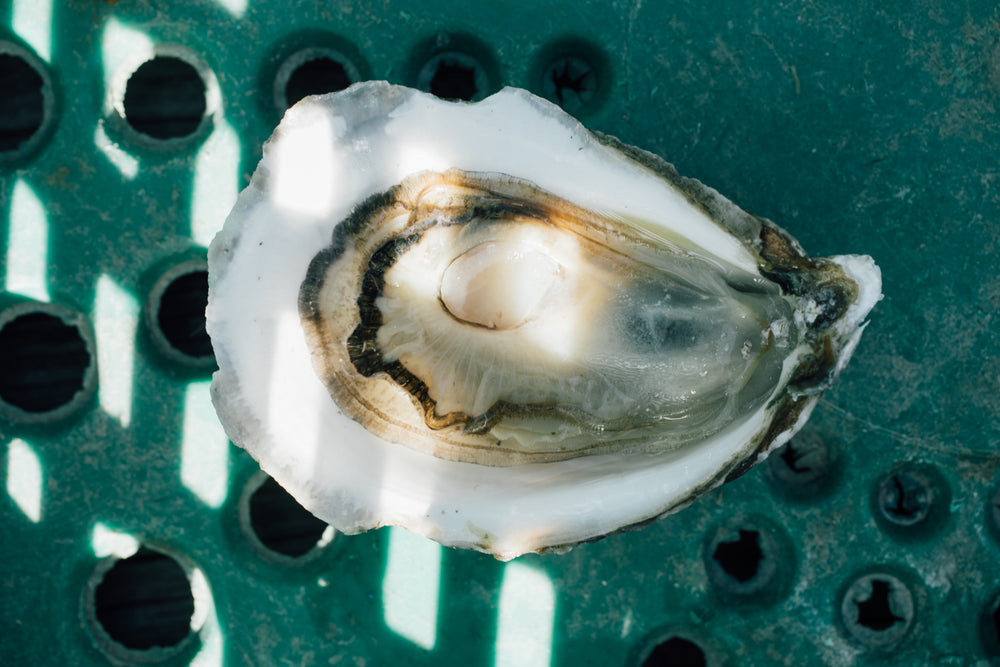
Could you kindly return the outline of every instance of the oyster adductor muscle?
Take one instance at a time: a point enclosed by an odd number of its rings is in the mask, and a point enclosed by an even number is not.
[[[397,524],[449,545],[476,548],[503,558],[571,545],[665,514],[755,464],[803,425],[819,396],[848,361],[880,292],[880,272],[868,256],[811,257],[779,226],[742,210],[708,187],[680,176],[661,158],[588,131],[553,105],[519,90],[507,89],[477,104],[453,103],[385,83],[365,83],[329,96],[307,98],[289,112],[267,145],[262,163],[210,250],[209,326],[219,363],[212,390],[220,418],[233,439],[312,511],[344,533]]]

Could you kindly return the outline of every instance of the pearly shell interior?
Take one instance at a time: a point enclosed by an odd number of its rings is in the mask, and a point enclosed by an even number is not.
[[[219,367],[213,379],[213,400],[226,432],[305,507],[343,533],[396,524],[450,546],[479,549],[506,560],[530,551],[561,549],[671,513],[761,460],[803,426],[822,392],[844,367],[859,341],[865,319],[880,297],[880,273],[869,256],[808,257],[790,236],[771,222],[749,214],[699,182],[684,178],[658,157],[587,130],[558,108],[523,91],[508,88],[477,104],[454,104],[383,82],[366,82],[339,93],[306,99],[291,109],[264,148],[264,158],[209,250],[210,293],[207,322]],[[476,407],[490,403],[486,394],[451,394],[444,383],[426,374],[427,400],[451,399],[464,413],[452,425],[431,423],[423,401],[384,369],[410,354],[402,329],[357,331],[364,318],[408,308],[406,299],[391,298],[406,253],[409,218],[431,222],[434,209],[456,212],[486,192],[507,200],[545,204],[523,229],[584,221],[557,238],[572,248],[628,249],[590,253],[582,265],[544,243],[525,250],[524,267],[548,287],[532,293],[512,274],[499,293],[487,287],[488,305],[468,303],[479,274],[509,275],[487,259],[524,243],[522,237],[479,237],[491,224],[465,225],[477,232],[467,245],[455,246],[434,265],[439,274],[422,286],[438,311],[434,320],[478,334],[519,336],[537,326],[550,346],[541,357],[555,364],[571,335],[596,336],[591,315],[563,319],[569,338],[557,336],[559,292],[575,290],[573,276],[557,274],[535,251],[564,267],[588,266],[614,277],[617,265],[639,289],[654,266],[670,275],[678,297],[690,283],[716,285],[715,297],[733,291],[765,304],[777,294],[787,306],[746,319],[756,329],[768,320],[769,348],[757,365],[781,370],[773,387],[768,373],[751,373],[763,399],[746,383],[759,406],[710,435],[671,444],[647,417],[636,430],[656,434],[627,443],[631,430],[604,427],[612,446],[605,452],[587,448],[586,420],[572,413],[563,442],[580,448],[565,459],[553,444],[531,436],[543,423],[537,414],[496,421],[482,420]],[[594,296],[585,302],[609,324],[616,300]],[[744,308],[760,313],[740,296],[721,312],[723,322]],[[417,187],[421,179],[452,179],[452,185]],[[698,401],[697,410],[710,420],[714,410]],[[348,384],[330,381],[340,373],[351,376]],[[393,214],[403,201],[411,214]],[[617,287],[603,278],[596,287]],[[462,459],[476,451],[476,464]]]
[[[337,404],[367,429],[388,439],[442,458],[488,465],[538,463],[597,453],[657,451],[681,447],[723,431],[758,409],[776,390],[785,362],[799,343],[791,307],[775,285],[722,262],[707,251],[698,252],[575,205],[510,176],[453,171],[415,175],[376,199],[377,205],[362,207],[343,228],[363,230],[336,242],[337,251],[319,252],[302,287],[300,309],[316,368]],[[357,284],[360,294],[355,300],[344,286]]]

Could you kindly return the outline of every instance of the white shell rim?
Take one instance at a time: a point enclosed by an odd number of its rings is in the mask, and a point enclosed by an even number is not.
[[[662,186],[662,177],[604,143],[554,106],[521,90],[506,89],[477,104],[455,104],[388,84],[368,82],[334,95],[308,98],[292,109],[265,148],[265,158],[209,251],[210,285],[208,324],[220,366],[213,379],[213,399],[226,431],[302,504],[344,534],[388,525],[399,525],[447,545],[478,549],[504,559],[590,540],[647,521],[683,505],[718,484],[744,459],[757,456],[774,414],[769,409],[690,450],[638,456],[593,456],[556,463],[494,468],[437,459],[378,439],[338,411],[312,367],[296,311],[299,285],[315,252],[329,244],[334,226],[367,196],[387,189],[414,171],[440,169],[443,163],[471,171],[512,172],[566,198],[598,210],[615,211],[622,200],[606,198],[588,182],[555,183],[551,174],[611,165],[628,181]],[[860,297],[838,326],[847,340],[837,363],[842,368],[861,334],[859,326],[881,292],[870,258],[834,258],[834,262],[861,277]],[[755,266],[755,259],[734,236],[679,195],[671,195],[705,221],[708,237],[726,238],[730,260],[741,266]],[[819,396],[799,398],[797,418],[771,442],[773,447],[800,427]],[[313,124],[321,128],[319,143],[328,142],[329,161],[318,166],[298,163],[307,152],[321,152]],[[461,154],[470,132],[499,150]],[[657,206],[634,196],[627,214],[646,215]],[[551,147],[530,152],[541,136]],[[366,134],[361,137],[348,134],[356,124]]]

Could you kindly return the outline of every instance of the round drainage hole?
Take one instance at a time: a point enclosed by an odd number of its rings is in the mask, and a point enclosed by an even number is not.
[[[488,89],[486,74],[479,62],[474,58],[462,52],[450,51],[436,55],[425,64],[418,77],[418,87],[442,99],[469,101],[480,98]]]
[[[713,558],[728,575],[742,583],[748,582],[757,576],[764,554],[760,546],[760,536],[759,531],[739,529],[739,538],[733,541],[719,543],[713,553]]]
[[[44,120],[43,78],[25,59],[9,53],[0,53],[0,91],[4,91],[0,98],[0,151],[7,152],[16,150],[39,130]]]
[[[314,516],[301,506],[290,494],[269,476],[249,497],[249,520],[251,527],[259,541],[268,549],[284,556],[295,558],[301,557],[320,544],[324,539],[324,535],[329,528],[327,524]]]
[[[899,472],[884,479],[879,488],[879,505],[884,517],[892,523],[903,526],[909,526],[920,522],[927,518],[932,504],[933,494],[928,485],[920,476],[905,472]]]
[[[467,66],[457,60],[446,60],[442,59],[438,63],[430,82],[430,90],[432,94],[445,99],[456,99],[468,101],[475,97],[478,91],[475,79],[475,67]]]
[[[761,605],[771,604],[784,595],[794,577],[794,559],[779,528],[768,526],[757,519],[745,518],[727,523],[710,532],[702,554],[706,572],[715,592],[728,602]]]
[[[830,469],[830,453],[824,440],[815,433],[802,433],[793,438],[770,457],[767,462],[771,473],[778,482],[788,489],[802,489],[821,481]]]
[[[878,632],[887,630],[896,624],[905,622],[906,618],[897,614],[890,603],[890,595],[892,591],[892,587],[889,581],[875,579],[870,582],[871,586],[869,597],[863,600],[855,599],[854,603],[856,607],[856,624]]]
[[[899,642],[912,624],[915,612],[913,595],[900,579],[888,574],[869,574],[856,579],[846,590],[841,605],[842,620],[850,633],[864,644],[874,648],[887,648]]]
[[[329,57],[320,56],[302,63],[289,76],[285,89],[285,95],[289,108],[306,96],[334,92],[342,90],[350,86],[352,82],[351,78],[343,64]]]
[[[905,540],[920,540],[929,538],[944,528],[950,521],[951,492],[947,481],[936,468],[925,465],[907,465],[884,476],[872,492],[873,514],[880,528],[896,539]]]
[[[0,369],[0,399],[11,405],[31,413],[47,412],[67,404],[83,389],[85,374],[92,360],[79,329],[48,313],[32,312],[17,317],[0,327]]]
[[[95,616],[110,638],[129,649],[144,650],[156,647],[173,647],[183,641],[191,632],[191,621],[194,611],[194,601],[189,580],[180,563],[166,555],[142,546],[133,556],[117,561],[105,575],[95,591]]]
[[[673,637],[656,646],[647,658],[642,663],[643,667],[704,667],[708,664],[705,653],[695,642],[679,637]]]
[[[564,56],[550,63],[543,72],[543,95],[570,113],[576,112],[590,104],[597,93],[598,81],[595,69],[584,59],[572,56]]]
[[[189,136],[197,130],[206,110],[206,86],[196,69],[189,63],[177,57],[159,56],[142,64],[132,75],[127,84],[123,104],[125,117],[130,126],[137,131],[151,137],[162,140]]]
[[[196,358],[207,358],[213,354],[212,344],[206,330],[206,310],[208,298],[208,272],[203,270],[184,274],[173,280],[162,293],[158,305],[156,321],[165,338],[173,348],[185,355]]]

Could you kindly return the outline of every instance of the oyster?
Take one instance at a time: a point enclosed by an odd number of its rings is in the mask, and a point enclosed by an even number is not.
[[[216,409],[227,432],[308,509],[344,533],[397,524],[450,546],[480,549],[505,560],[529,552],[567,547],[669,513],[762,460],[803,425],[821,394],[849,360],[880,292],[880,272],[869,256],[810,258],[784,230],[748,213],[651,154],[588,131],[557,107],[522,90],[506,89],[476,104],[447,102],[398,86],[368,81],[332,95],[307,98],[290,110],[265,147],[263,161],[209,251],[210,290],[208,325],[220,367],[212,383]]]

